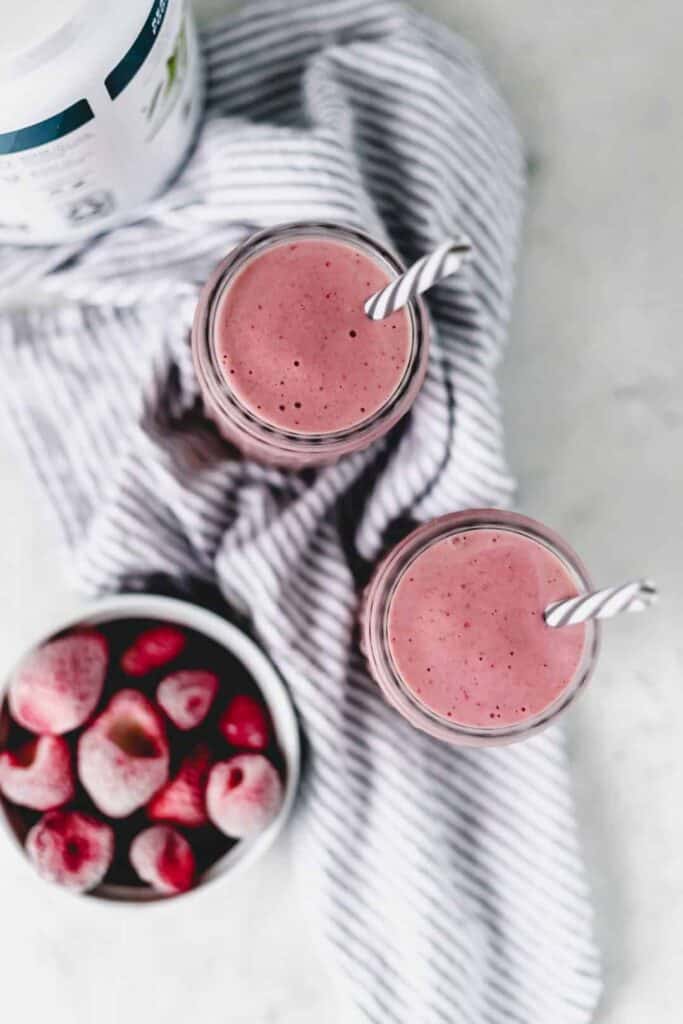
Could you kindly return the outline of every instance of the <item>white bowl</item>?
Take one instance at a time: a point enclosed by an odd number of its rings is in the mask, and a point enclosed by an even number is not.
[[[286,766],[285,790],[283,804],[278,814],[263,832],[254,837],[240,841],[201,875],[193,892],[217,878],[234,877],[255,863],[273,843],[283,828],[293,808],[300,774],[300,738],[296,716],[287,690],[277,670],[256,644],[242,631],[215,613],[182,600],[142,593],[117,595],[90,604],[81,615],[60,622],[36,640],[31,649],[40,646],[55,634],[81,625],[94,626],[120,619],[142,618],[166,621],[194,630],[221,645],[241,662],[253,677],[261,692],[270,713],[278,745]],[[87,895],[103,899],[140,903],[147,903],[178,898],[160,894],[145,888],[107,884],[102,884]],[[8,817],[4,804],[0,800],[0,820],[24,855],[23,848]]]

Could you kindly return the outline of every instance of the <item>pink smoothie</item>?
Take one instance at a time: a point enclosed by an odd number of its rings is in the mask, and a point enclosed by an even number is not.
[[[389,644],[392,658],[403,681],[420,703],[439,715],[461,725],[476,727],[506,727],[532,718],[549,706],[571,682],[582,658],[586,632],[584,624],[555,630],[544,625],[542,610],[553,601],[576,595],[578,589],[563,561],[545,546],[516,532],[496,529],[476,529],[439,539],[416,557],[401,576],[391,599],[388,616]]]
[[[223,292],[218,304],[214,328],[216,350],[222,371],[234,394],[256,417],[280,429],[303,434],[325,434],[349,429],[375,415],[395,393],[406,371],[411,351],[411,318],[404,309],[381,321],[373,322],[364,313],[363,304],[370,295],[390,282],[389,271],[364,251],[344,242],[313,237],[278,243],[249,260]]]

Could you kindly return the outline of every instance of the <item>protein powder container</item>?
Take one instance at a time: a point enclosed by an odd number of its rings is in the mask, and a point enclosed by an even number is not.
[[[92,234],[127,219],[136,207],[161,191],[181,166],[195,135],[201,109],[200,64],[196,32],[191,10],[184,0],[2,0],[3,27],[0,36],[0,242],[34,244],[62,242]]]

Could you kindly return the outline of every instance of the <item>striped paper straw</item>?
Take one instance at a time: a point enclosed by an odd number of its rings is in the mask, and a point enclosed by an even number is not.
[[[473,247],[469,240],[463,235],[445,241],[436,250],[420,259],[387,286],[369,297],[363,308],[371,320],[381,320],[408,304],[413,299],[426,291],[443,279],[457,272]]]
[[[554,628],[578,624],[589,620],[611,618],[623,612],[643,611],[657,600],[657,587],[649,580],[635,580],[619,586],[595,591],[551,604],[545,609],[544,618],[547,625]]]

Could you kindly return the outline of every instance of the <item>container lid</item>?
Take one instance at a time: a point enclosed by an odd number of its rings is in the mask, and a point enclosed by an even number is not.
[[[0,78],[5,78],[28,71],[54,56],[66,47],[82,28],[84,9],[90,6],[91,0],[14,0],[3,9],[3,26],[0,35]]]

